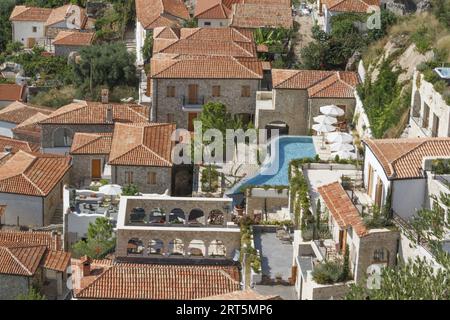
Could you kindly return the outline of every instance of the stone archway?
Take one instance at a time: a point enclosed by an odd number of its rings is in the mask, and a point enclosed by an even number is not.
[[[214,257],[226,257],[227,253],[227,251],[226,247],[223,242],[224,241],[218,240],[212,240],[208,248],[208,252],[209,256]]]
[[[164,244],[162,240],[158,239],[152,239],[149,241],[149,245],[148,250],[149,255],[162,255],[164,250]]]
[[[190,256],[197,257],[205,257],[206,253],[206,248],[205,244],[203,240],[195,239],[191,241],[190,241],[187,252]]]
[[[169,255],[183,255],[185,254],[184,250],[185,250],[184,246],[184,242],[180,239],[177,238],[170,241],[169,240],[168,247],[168,251]]]
[[[127,255],[143,255],[145,247],[143,242],[141,239],[137,238],[132,238],[128,241],[127,250]]]

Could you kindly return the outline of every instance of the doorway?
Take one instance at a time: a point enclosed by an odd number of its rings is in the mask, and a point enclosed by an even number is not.
[[[194,122],[197,118],[198,117],[198,113],[194,112],[189,112],[188,115],[188,131],[193,132],[194,130]]]
[[[198,85],[196,84],[189,84],[188,87],[188,103],[191,104],[198,104]]]
[[[92,159],[91,162],[91,176],[92,180],[97,180],[101,179],[101,159]]]

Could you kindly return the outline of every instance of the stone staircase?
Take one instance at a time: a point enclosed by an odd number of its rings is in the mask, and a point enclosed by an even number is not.
[[[63,223],[63,205],[61,202],[56,209],[54,214],[50,222],[51,225],[62,225]]]

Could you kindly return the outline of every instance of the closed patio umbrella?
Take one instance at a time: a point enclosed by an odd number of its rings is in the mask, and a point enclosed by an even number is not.
[[[105,195],[114,196],[120,195],[122,192],[122,188],[120,185],[108,184],[99,188],[99,192],[105,194]]]
[[[337,156],[339,156],[340,159],[356,159],[356,154],[352,152],[348,151],[337,151],[339,152],[335,152],[331,153],[331,157],[334,158]]]
[[[313,120],[317,123],[331,124],[330,125],[337,123],[337,119],[333,117],[324,115],[320,115],[313,118]]]
[[[335,105],[326,105],[328,106],[323,106],[319,109],[322,114],[329,116],[337,117],[342,116],[345,114],[344,110]]]
[[[351,151],[355,150],[354,146],[350,144],[342,143],[333,143],[335,144],[331,144],[330,149],[331,152],[346,151]]]
[[[326,138],[328,142],[333,143],[351,143],[353,140],[353,136],[350,134],[342,132],[332,132],[334,133],[329,133]]]

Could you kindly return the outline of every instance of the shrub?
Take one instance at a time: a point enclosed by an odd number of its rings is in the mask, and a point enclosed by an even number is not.
[[[124,186],[122,190],[122,195],[127,196],[133,196],[139,193],[138,187],[136,185],[132,184],[127,184],[129,185]]]
[[[313,279],[316,283],[325,285],[326,284],[333,284],[338,282],[342,280],[343,266],[336,262],[331,261],[327,261],[319,264],[315,267],[312,273]]]

